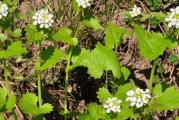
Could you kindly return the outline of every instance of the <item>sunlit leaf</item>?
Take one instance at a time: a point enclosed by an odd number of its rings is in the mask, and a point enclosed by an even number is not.
[[[91,103],[87,105],[87,111],[81,115],[79,116],[79,120],[96,120],[105,119],[105,115],[101,106],[100,106],[95,103]]]
[[[82,22],[83,24],[94,29],[95,30],[103,30],[104,29],[102,25],[100,24],[99,20],[95,17],[96,18],[84,19]]]
[[[154,112],[155,110],[159,112],[165,110],[173,110],[179,108],[179,89],[177,89],[173,87],[170,87],[166,89],[162,94],[160,93],[161,94],[156,94],[157,96],[155,97],[158,97],[151,102],[151,107]]]
[[[9,97],[6,104],[6,108],[9,112],[10,111],[15,107],[16,100],[16,96],[12,95],[10,96]]]
[[[153,32],[149,32],[145,30],[139,25],[135,25],[135,32],[137,37],[138,47],[140,51],[140,53],[145,59],[150,60],[148,61],[154,60],[158,57],[163,54],[164,50],[167,48],[173,48],[176,46],[173,44],[165,38],[162,34]]]
[[[36,27],[33,25],[27,25],[26,29],[24,30],[26,31],[27,43],[31,44],[32,43],[39,41],[40,41],[46,38],[48,36],[42,31],[38,31]]]
[[[28,52],[27,51],[26,49],[22,47],[22,43],[19,41],[17,41],[12,43],[8,46],[7,50],[4,50],[0,51],[0,58],[2,58],[6,59],[12,57],[17,57]]]
[[[27,114],[44,114],[49,113],[53,110],[53,106],[51,104],[47,103],[44,104],[40,106],[37,106],[38,98],[34,93],[27,93],[23,95],[19,103],[19,105],[22,111]]]
[[[97,93],[97,97],[101,103],[106,103],[104,102],[108,99],[107,98],[113,97],[112,96],[107,89],[103,87],[104,88],[99,88],[99,91]]]
[[[127,31],[126,28],[122,27],[120,27],[112,23],[109,23],[107,26],[105,33],[106,34],[105,39],[105,43],[107,47],[112,49],[113,48],[117,46],[117,45],[121,43],[122,39],[122,37],[126,32]]]
[[[81,54],[72,60],[73,61],[73,65],[71,65],[71,69],[72,69],[79,66],[83,66],[88,68],[88,72],[92,77],[99,78],[102,76],[104,71],[109,71],[111,70],[114,76],[118,78],[121,76],[120,67],[120,65],[116,56],[114,52],[106,47],[98,43],[96,46],[96,48],[90,52],[91,51],[86,50],[82,50]]]
[[[124,80],[127,80],[130,74],[130,70],[129,69],[125,67],[121,67],[121,72]]]
[[[2,108],[6,103],[7,92],[4,88],[0,88],[0,101],[1,105],[0,103],[0,109],[2,109]]]
[[[57,33],[54,34],[53,39],[57,41],[60,41],[66,43],[70,45],[75,45],[73,46],[77,45],[78,42],[77,38],[75,38],[71,37],[71,35],[72,31],[70,29],[66,28],[60,28]]]
[[[52,47],[47,48],[49,49],[43,50],[42,55],[42,57],[44,61],[40,66],[38,69],[37,67],[37,69],[42,71],[48,69],[52,68],[53,66],[63,58],[65,57],[65,54],[62,50]]]

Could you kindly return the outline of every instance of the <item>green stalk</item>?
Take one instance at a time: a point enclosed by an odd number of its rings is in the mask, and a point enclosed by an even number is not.
[[[78,34],[78,32],[80,28],[80,23],[78,22],[75,32],[74,36],[75,38]]]
[[[7,62],[4,58],[3,62],[4,68],[4,76],[6,84],[6,87],[8,94],[9,97],[11,94],[10,90],[10,86],[8,78],[8,69]]]
[[[41,71],[39,70],[37,71],[38,79],[38,92],[39,106],[43,105],[42,104],[42,100],[41,89]],[[42,46],[41,48],[41,42],[39,42],[39,62],[41,65],[41,50]]]
[[[107,72],[108,73],[106,69],[105,71],[105,76],[106,74],[105,78],[106,76],[105,85],[106,89],[108,89],[108,79],[107,74],[108,76]]]
[[[65,83],[64,88],[65,86],[64,91],[65,89],[64,105],[64,115],[65,113],[64,119],[67,120],[68,106],[67,105],[68,99],[67,94],[68,96],[68,83],[69,79],[70,67],[69,69],[70,66],[73,49],[73,45],[70,49],[69,54],[67,61],[67,65],[65,70],[66,74],[65,79]],[[78,22],[76,29],[74,33],[74,37],[76,37],[78,33],[78,31],[80,27],[80,23]],[[70,15],[71,21],[70,22],[70,26],[72,26],[73,19],[72,21],[73,15],[72,17],[73,13],[71,6],[70,8],[69,12],[70,10]],[[80,16],[81,12],[80,12],[79,17],[80,19]]]
[[[41,71],[38,71],[37,75],[38,73],[38,92],[39,106],[43,105],[42,104],[42,100],[41,93]]]
[[[71,60],[73,50],[73,46],[70,50],[67,62],[67,66],[65,70],[66,71],[65,82],[65,92],[64,105],[64,106],[65,120],[67,119],[67,116],[66,116],[68,112],[67,103],[67,97],[68,91],[67,90],[68,86],[69,74],[70,69],[69,68]]]
[[[154,60],[153,63],[152,68],[149,81],[149,89],[151,93],[152,91],[152,87],[154,76],[154,74],[156,66],[156,62]]]

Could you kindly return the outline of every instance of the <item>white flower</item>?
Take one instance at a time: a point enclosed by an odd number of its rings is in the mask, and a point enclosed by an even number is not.
[[[130,106],[133,106],[131,107],[136,106],[138,108],[140,108],[148,103],[150,98],[151,98],[150,94],[149,93],[149,89],[146,89],[145,91],[142,89],[138,88],[137,87],[135,91],[133,90],[128,91],[127,94],[128,98],[127,96],[126,101],[130,101],[131,102]]]
[[[178,6],[174,9],[170,9],[171,13],[170,16],[165,19],[166,22],[168,22],[168,27],[172,27],[179,28],[179,6]]]
[[[104,105],[102,106],[105,108],[107,113],[113,112],[114,113],[122,111],[121,110],[121,106],[119,105],[123,102],[120,100],[119,100],[115,97],[111,98],[108,98]]]
[[[90,0],[76,0],[76,1],[78,5],[79,6],[83,6],[81,7],[86,8],[90,6],[91,4],[90,5]]]
[[[135,4],[134,7],[133,6],[132,11],[128,12],[131,14],[131,17],[135,17],[141,14],[141,8],[136,6]]]
[[[33,24],[35,25],[39,25],[40,27],[41,28],[45,28],[43,27],[47,28],[51,27],[54,21],[53,19],[53,15],[48,12],[48,9],[42,9],[38,11],[37,11],[33,17],[33,21],[34,19]]]
[[[2,17],[6,17],[8,13],[8,9],[7,5],[2,3],[1,1],[0,4],[0,20]]]

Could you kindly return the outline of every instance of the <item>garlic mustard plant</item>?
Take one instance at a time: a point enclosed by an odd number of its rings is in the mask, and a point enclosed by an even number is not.
[[[76,0],[76,1],[78,4],[78,6],[83,6],[81,7],[86,8],[90,6],[91,5],[90,0]]]
[[[135,4],[134,7],[133,6],[132,11],[128,12],[131,14],[131,17],[135,17],[141,14],[141,8],[136,6]]]
[[[107,113],[113,112],[114,113],[122,111],[121,110],[121,106],[119,105],[123,102],[120,100],[119,100],[115,97],[111,98],[108,98],[104,105],[102,106],[105,108]]]
[[[37,11],[33,17],[33,21],[34,19],[33,24],[35,25],[39,25],[41,29],[42,28],[47,28],[51,27],[54,22],[53,17],[53,15],[49,13],[48,9],[40,9],[42,10]]]
[[[137,90],[131,90],[127,92],[127,96],[128,96],[126,99],[126,101],[130,101],[131,102],[130,106],[133,106],[131,107],[136,106],[138,108],[140,108],[147,104],[149,101],[149,100],[151,97],[149,93],[149,89],[147,89],[144,91],[143,89],[137,88],[135,89]]]
[[[6,17],[8,13],[8,6],[5,4],[1,2],[0,3],[0,20],[2,17]]]
[[[170,9],[171,13],[170,16],[165,19],[166,22],[168,22],[168,27],[172,27],[179,28],[179,7],[178,5],[175,9],[171,8],[173,9]]]

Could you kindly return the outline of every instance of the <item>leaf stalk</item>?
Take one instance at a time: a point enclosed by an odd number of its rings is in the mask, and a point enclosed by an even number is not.
[[[7,60],[4,59],[3,61],[4,69],[4,78],[6,83],[6,87],[8,94],[9,97],[11,94],[10,90],[10,86],[8,78],[8,71]]]
[[[38,86],[38,92],[39,106],[43,105],[42,104],[42,100],[41,89],[41,72],[39,69],[37,72]],[[41,56],[41,48],[42,50],[41,42],[39,42],[39,60],[40,66],[42,61]]]
[[[71,47],[70,50],[67,62],[67,66],[65,70],[66,71],[65,82],[65,92],[64,105],[64,106],[65,120],[67,119],[67,116],[66,116],[68,112],[67,104],[68,98],[67,99],[68,89],[68,85],[69,77],[69,73],[70,69],[69,69],[71,61],[72,54],[73,50],[73,47]]]

